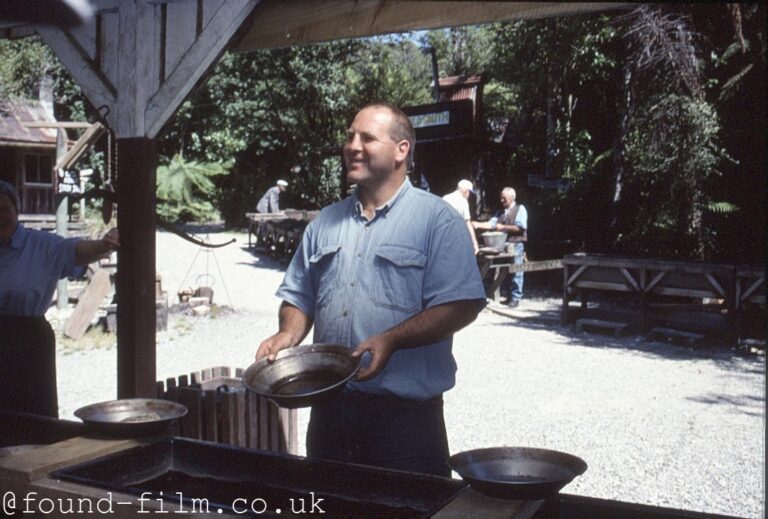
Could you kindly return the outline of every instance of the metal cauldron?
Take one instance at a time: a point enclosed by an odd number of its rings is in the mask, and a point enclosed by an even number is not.
[[[345,385],[358,371],[361,359],[350,356],[353,350],[345,346],[330,344],[313,344],[284,349],[278,352],[273,363],[263,358],[249,366],[244,373],[243,382],[248,389],[273,401],[279,406],[289,408],[307,407],[327,400],[340,393]]]

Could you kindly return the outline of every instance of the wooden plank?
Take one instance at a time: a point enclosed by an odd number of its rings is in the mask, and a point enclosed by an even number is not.
[[[157,167],[156,143],[147,139],[118,139],[118,171],[131,173],[120,176],[120,188],[118,192],[118,205],[120,212],[118,223],[121,245],[118,255],[118,274],[116,278],[116,287],[119,309],[117,314],[118,326],[118,398],[146,397],[150,394],[156,380],[156,329],[157,313],[155,297],[156,265],[155,216],[155,174]],[[127,5],[131,2],[123,2],[120,7]]]
[[[662,295],[698,298],[717,298],[719,294],[713,291],[696,289],[676,288],[670,288],[663,287],[652,290],[652,293]]]
[[[72,27],[69,31],[70,36],[76,41],[83,50],[85,55],[91,60],[94,60],[96,56],[96,49],[97,45],[96,40],[96,17],[78,26]]]
[[[246,416],[247,420],[246,439],[246,446],[250,448],[258,448],[259,446],[258,440],[259,432],[259,420],[258,395],[252,392],[248,391],[246,395]]]
[[[576,331],[580,333],[586,331],[585,329],[594,328],[604,330],[611,330],[616,337],[621,336],[627,329],[629,325],[626,323],[602,320],[598,319],[591,319],[584,318],[576,320]]]
[[[725,291],[715,277],[710,274],[705,274],[706,279],[707,279],[712,286],[721,296],[725,296]]]
[[[666,276],[667,272],[658,272],[654,277],[645,287],[646,292],[650,291]]]
[[[113,85],[118,84],[119,69],[117,36],[119,29],[119,17],[116,9],[114,12],[106,13],[99,15],[101,20],[100,49],[99,48],[100,61],[97,65],[100,69],[104,77]]]
[[[203,422],[202,427],[202,439],[208,441],[216,442],[220,441],[218,422],[218,418],[216,392],[206,391],[203,394],[202,411],[201,413]]]
[[[141,442],[133,439],[120,439],[116,440],[79,437],[75,437],[56,443],[17,453],[11,456],[0,458],[0,479],[29,482],[42,478],[50,472],[66,465],[70,465],[130,448],[141,444]]]
[[[571,286],[574,282],[588,267],[587,265],[582,265],[577,268],[577,269],[568,279],[566,283],[567,286]]]
[[[465,519],[471,517],[479,517],[478,512],[482,511],[482,519],[530,519],[544,504],[543,500],[530,501],[497,499],[483,495],[470,488],[467,488],[433,515],[433,519]]]
[[[114,108],[116,100],[116,90],[112,83],[97,69],[93,66],[85,53],[74,44],[60,28],[53,26],[41,25],[35,27],[36,32],[40,35],[43,40],[53,51],[75,80],[91,103],[97,107],[104,105]]]
[[[653,327],[650,332],[652,336],[671,339],[678,339],[683,340],[691,344],[703,340],[706,336],[703,334],[662,327]]]
[[[226,46],[260,0],[231,0],[222,4],[196,40],[180,59],[172,71],[166,71],[166,80],[148,101],[143,115],[146,122],[146,130],[143,134],[151,138],[155,137],[173,114],[192,89],[215,64],[216,59],[220,56]]]
[[[531,272],[538,271],[555,270],[563,268],[562,260],[558,259],[553,260],[530,261],[520,264],[513,264],[509,266],[509,271],[513,273],[516,272]]]
[[[187,50],[190,48],[197,38],[196,30],[197,12],[197,0],[167,4],[166,44],[165,49],[165,65],[166,77],[169,72],[174,70]]]
[[[85,333],[93,317],[109,292],[111,287],[111,282],[109,274],[104,270],[100,269],[95,272],[93,277],[80,298],[76,307],[72,315],[67,322],[64,334],[76,340],[80,339]]]
[[[572,285],[578,288],[595,289],[613,291],[628,292],[632,292],[633,290],[625,284],[604,282],[588,281],[578,281]]]
[[[246,410],[245,391],[240,391],[230,392],[235,395],[236,407],[236,432],[235,445],[242,447],[247,447],[247,436],[246,432],[247,428],[247,419]]]
[[[57,160],[55,167],[57,169],[71,169],[79,158],[96,143],[97,140],[106,132],[106,128],[100,123],[97,122],[91,125],[88,125],[88,129],[78,139],[72,147],[68,150],[64,156]]]
[[[202,398],[203,400],[202,392],[199,388],[181,387],[177,391],[178,402],[187,407],[188,411],[187,415],[180,420],[180,435],[186,437],[196,439],[201,439],[202,433],[202,417],[203,411]]]
[[[119,67],[117,89],[120,93],[117,99],[117,104],[114,116],[110,113],[110,124],[119,138],[136,137],[155,137],[147,134],[145,111],[148,99],[156,92],[159,86],[160,24],[161,19],[159,15],[161,7],[144,2],[121,2],[119,7],[118,54]]]
[[[621,274],[625,277],[636,291],[638,291],[639,287],[637,282],[634,278],[625,267],[620,269]]]

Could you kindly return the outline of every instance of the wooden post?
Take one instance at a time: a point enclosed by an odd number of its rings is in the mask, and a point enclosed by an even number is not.
[[[68,235],[67,223],[68,219],[68,197],[59,194],[59,184],[58,179],[54,179],[54,200],[58,199],[58,203],[56,213],[56,231],[58,235],[66,238]],[[68,283],[66,278],[59,280],[57,284],[57,309],[62,310],[67,307],[69,303],[68,288]],[[67,152],[66,141],[67,139],[65,130],[61,128],[57,130],[57,161]],[[54,170],[53,174],[58,176],[58,171]]]
[[[118,305],[117,319],[118,357],[118,398],[145,397],[154,397],[156,377],[156,338],[155,281],[156,277],[155,214],[155,179],[157,160],[156,146],[153,140],[145,138],[122,138],[117,140],[119,175],[117,181],[118,207],[118,224],[121,246],[119,250],[116,289]]]

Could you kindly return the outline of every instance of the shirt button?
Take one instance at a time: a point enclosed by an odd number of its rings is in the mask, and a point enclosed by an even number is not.
[[[358,257],[362,257],[362,253],[358,253],[357,256]]]
[[[342,316],[346,317],[347,315],[348,317],[348,311],[344,311],[342,314]]]
[[[354,281],[349,284],[351,285],[349,286],[354,287],[356,283]]]

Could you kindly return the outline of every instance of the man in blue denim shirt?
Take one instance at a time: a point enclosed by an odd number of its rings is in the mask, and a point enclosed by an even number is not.
[[[363,356],[363,367],[339,399],[312,408],[307,437],[308,456],[449,476],[447,440],[443,415],[442,393],[454,386],[456,366],[452,353],[452,334],[473,321],[484,305],[485,294],[464,222],[448,204],[433,195],[412,187],[405,176],[413,155],[415,135],[409,120],[398,108],[384,104],[372,104],[360,111],[347,131],[344,156],[349,182],[358,185],[351,197],[325,208],[308,227],[277,293],[281,299],[279,332],[261,343],[255,357],[272,359],[279,350],[300,344],[314,324],[314,343],[339,343],[354,348],[353,356]]]

